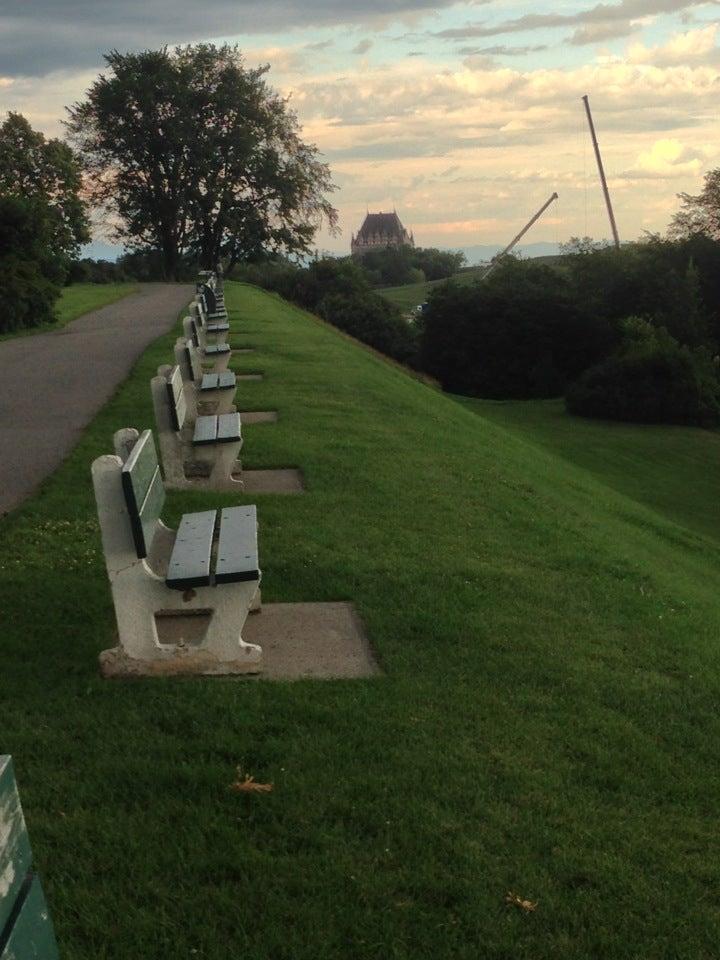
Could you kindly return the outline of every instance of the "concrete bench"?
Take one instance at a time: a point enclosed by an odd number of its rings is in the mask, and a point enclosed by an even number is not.
[[[0,755],[0,960],[58,960],[59,954],[51,920],[40,882],[33,869],[31,848],[15,780],[11,756]]]
[[[203,362],[213,362],[215,373],[227,369],[231,352],[230,346],[226,343],[208,343],[205,330],[198,317],[186,316],[183,321],[183,332],[185,340],[191,340]]]
[[[223,312],[211,312],[208,307],[207,292],[196,296],[195,300],[191,303],[189,308],[192,316],[198,317],[208,333],[217,336],[219,340],[225,340],[230,329],[229,323],[227,319],[227,314],[223,305]]]
[[[192,341],[181,338],[176,341],[174,349],[175,362],[179,366],[183,380],[187,389],[194,393],[196,410],[204,403],[215,404],[215,413],[227,413],[235,411],[234,403],[237,381],[235,373],[229,370],[208,372],[203,371],[200,356]]]
[[[242,486],[242,479],[233,477],[242,470],[238,458],[242,446],[241,421],[238,412],[193,417],[195,410],[193,398],[186,389],[179,366],[162,368],[162,372],[151,381],[153,403],[166,482],[169,487],[184,489],[200,486],[218,490],[239,490]],[[187,462],[193,462],[197,480],[188,479],[186,467]]]
[[[208,282],[198,285],[196,292],[196,297],[201,303],[204,310],[207,316],[211,331],[219,326],[225,325],[221,328],[226,329],[226,323],[228,316],[224,300],[224,294],[218,291],[216,283],[212,282]]]
[[[161,522],[165,493],[152,434],[127,428],[114,435],[115,455],[103,455],[92,463],[92,474],[106,566],[111,587],[119,635],[119,646],[101,653],[100,660],[104,675],[201,673],[214,674],[258,672],[261,665],[261,648],[243,641],[241,634],[249,611],[260,606],[260,572],[258,560],[256,509],[254,505],[184,514],[175,532]],[[174,643],[161,642],[157,618],[173,617],[181,621],[203,614],[210,619],[202,639],[191,644],[182,639]]]

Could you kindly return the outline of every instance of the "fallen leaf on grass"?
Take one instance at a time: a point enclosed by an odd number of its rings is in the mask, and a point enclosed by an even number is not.
[[[510,890],[506,895],[505,900],[507,904],[515,906],[527,912],[531,912],[535,911],[539,902],[523,899]]]
[[[230,785],[230,789],[235,792],[250,793],[267,793],[273,790],[273,783],[256,783],[254,777],[246,774],[243,780],[243,773],[239,767],[237,770],[237,778],[236,782]]]

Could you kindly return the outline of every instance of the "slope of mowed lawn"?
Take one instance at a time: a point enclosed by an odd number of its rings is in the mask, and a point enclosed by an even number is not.
[[[568,415],[562,400],[497,402],[458,397],[459,401],[500,426],[506,427],[543,446],[567,460],[589,470],[601,480],[620,492],[699,533],[720,539],[720,497],[717,492],[720,473],[720,431],[678,426],[644,425],[594,420]]]
[[[279,423],[245,426],[244,466],[301,466],[308,491],[301,497],[257,496],[264,601],[351,599],[358,607],[386,674],[361,681],[277,683],[229,680],[106,682],[97,677],[96,653],[113,643],[113,614],[100,547],[89,473],[92,457],[109,450],[116,427],[152,425],[148,381],[158,364],[168,361],[174,333],[153,345],[60,470],[23,509],[3,521],[0,751],[13,753],[36,856],[66,960],[249,956],[277,960],[368,958],[710,958],[717,952],[719,849],[714,813],[718,791],[718,679],[719,547],[402,373],[291,305],[251,287],[226,285],[236,346],[254,345],[256,353],[236,356],[236,370],[263,370],[265,380],[239,384],[240,409],[279,409]],[[239,498],[193,493],[169,495],[167,517]],[[228,789],[238,766],[275,790],[260,796],[241,796]],[[531,915],[504,904],[508,890],[539,902]]]
[[[37,333],[44,333],[61,328],[78,317],[123,298],[139,289],[136,284],[126,283],[94,284],[90,283],[79,283],[63,288],[55,308],[56,318],[55,322],[31,328],[19,330],[0,335],[0,341],[21,336],[31,336]]]
[[[61,327],[76,318],[99,308],[115,302],[129,295],[138,289],[138,285],[131,283],[110,283],[106,284],[78,283],[63,288],[56,310],[58,318],[57,326]]]

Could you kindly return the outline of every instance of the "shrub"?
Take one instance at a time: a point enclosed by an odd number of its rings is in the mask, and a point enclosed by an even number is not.
[[[47,205],[40,201],[6,196],[0,198],[0,333],[41,325],[54,320],[54,305],[59,295],[65,274],[65,258],[55,254],[52,240],[54,224]]]
[[[641,423],[692,424],[710,426],[720,422],[720,384],[716,366],[707,350],[682,347],[664,330],[654,331],[654,335],[648,336],[646,331],[640,331],[635,323],[635,338],[628,340],[622,350],[584,372],[566,393],[566,405],[569,412],[582,416]]]
[[[445,284],[433,291],[422,324],[421,359],[422,368],[437,378],[447,390],[468,395],[499,399],[561,396],[567,383],[578,376],[581,371],[608,354],[620,340],[616,326],[604,320],[585,316],[573,300],[567,280],[545,265],[514,261],[497,268],[489,278],[471,285]]]
[[[377,294],[356,292],[351,294],[330,293],[322,298],[317,309],[320,316],[340,329],[394,359],[409,366],[417,366],[417,336],[412,326],[404,320],[395,306]]]

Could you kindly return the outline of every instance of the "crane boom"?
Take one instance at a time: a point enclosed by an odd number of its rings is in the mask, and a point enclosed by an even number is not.
[[[605,175],[598,143],[590,109],[588,95],[582,97],[584,104],[592,140],[599,174],[614,241],[615,247],[619,249],[620,245],[619,237],[606,179]]]
[[[488,268],[483,275],[483,279],[489,275],[489,274],[507,254],[511,251],[530,228],[542,215],[545,211],[558,197],[558,193],[554,192],[543,205],[504,249],[493,258]]]

